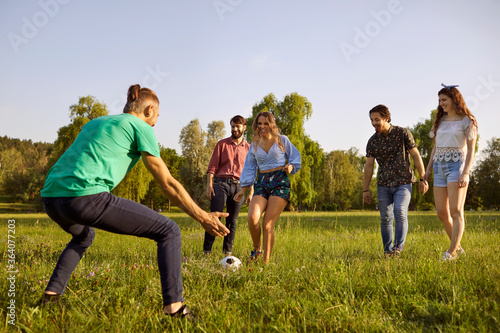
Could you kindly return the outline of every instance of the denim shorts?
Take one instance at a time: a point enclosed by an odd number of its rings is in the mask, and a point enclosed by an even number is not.
[[[463,170],[464,166],[464,162],[459,160],[455,162],[451,160],[449,161],[433,161],[434,177],[434,181],[433,183],[435,187],[447,187],[447,183],[457,182]]]
[[[277,196],[282,198],[286,200],[286,201],[290,201],[290,181],[286,172],[282,170],[278,170],[267,173],[260,173],[254,187],[255,190],[254,195],[258,195],[263,197],[267,199],[271,196]]]

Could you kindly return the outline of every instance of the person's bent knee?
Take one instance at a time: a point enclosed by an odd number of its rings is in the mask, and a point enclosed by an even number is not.
[[[172,238],[181,238],[181,232],[180,228],[178,224],[174,222],[169,229],[166,235],[167,237]]]
[[[161,227],[157,227],[152,236],[144,236],[154,240],[158,242],[181,240],[181,233],[179,225],[170,219],[166,218],[166,222],[161,225]]]
[[[253,214],[248,216],[248,224],[252,225],[256,225],[260,223],[260,216],[257,214]]]
[[[95,232],[94,228],[86,226],[83,230],[81,234],[73,237],[72,241],[80,244],[86,248],[90,247],[92,244],[95,237]]]

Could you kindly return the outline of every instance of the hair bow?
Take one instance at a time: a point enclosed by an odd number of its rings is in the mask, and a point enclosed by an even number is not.
[[[449,90],[451,90],[451,88],[457,87],[460,85],[450,85],[448,86],[443,83],[440,85]]]

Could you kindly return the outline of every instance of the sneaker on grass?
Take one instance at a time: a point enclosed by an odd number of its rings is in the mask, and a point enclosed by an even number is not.
[[[447,250],[443,255],[441,260],[444,261],[448,261],[457,259],[455,258],[457,257],[453,257]]]

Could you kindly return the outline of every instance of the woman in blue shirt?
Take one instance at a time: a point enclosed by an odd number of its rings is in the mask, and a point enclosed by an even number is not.
[[[287,174],[294,174],[301,169],[301,156],[299,152],[286,136],[280,134],[273,115],[266,111],[258,114],[253,123],[254,138],[247,154],[243,170],[240,178],[241,190],[233,199],[237,201],[242,200],[247,189],[254,185],[254,195],[251,201],[248,214],[248,222],[254,249],[251,253],[250,259],[255,259],[264,253],[264,261],[267,265],[270,258],[274,243],[274,225],[285,207],[290,200],[290,181]],[[263,214],[262,230],[261,232],[260,219]],[[262,238],[263,248],[261,242],[261,233]],[[256,182],[257,172],[259,174]]]

